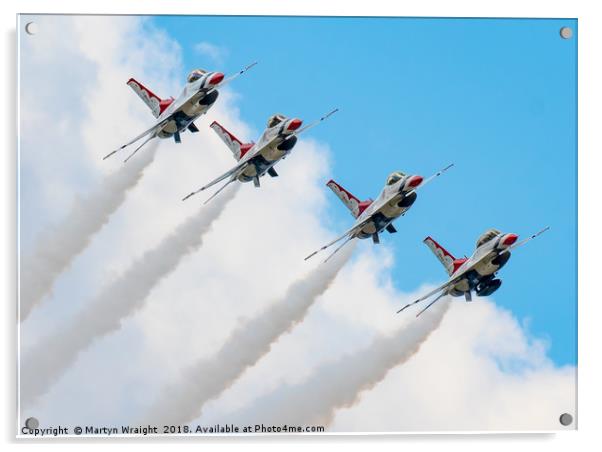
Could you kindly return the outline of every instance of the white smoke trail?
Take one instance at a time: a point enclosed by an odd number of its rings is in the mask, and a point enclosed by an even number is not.
[[[221,195],[179,226],[153,249],[146,252],[119,277],[103,289],[99,295],[69,324],[53,335],[42,340],[22,361],[20,376],[21,388],[21,400],[24,405],[29,405],[48,390],[52,385],[75,360],[79,354],[97,339],[120,328],[122,320],[140,308],[151,291],[158,283],[175,269],[183,257],[199,248],[202,243],[204,234],[210,230],[212,223],[216,220],[237,191],[240,184],[236,184],[227,188]]]
[[[262,423],[266,425],[294,425],[298,426],[317,425],[328,426],[332,421],[337,409],[350,407],[359,401],[361,393],[371,389],[384,379],[387,374],[392,368],[409,360],[419,349],[433,331],[437,329],[449,305],[448,300],[444,298],[439,303],[411,322],[391,335],[376,338],[369,347],[321,366],[304,382],[294,386],[285,385],[255,401],[252,405],[228,417],[227,422],[242,425],[252,425]]]
[[[320,265],[305,277],[293,283],[281,299],[273,303],[261,313],[237,327],[214,357],[197,362],[184,373],[179,381],[163,390],[159,398],[147,413],[145,422],[158,425],[164,423],[179,425],[187,423],[200,415],[203,405],[208,401],[216,397],[229,387],[243,374],[246,369],[254,365],[269,352],[272,346],[280,336],[289,331],[303,319],[315,300],[328,289],[340,270],[351,256],[354,246],[349,246],[324,264]]]
[[[20,321],[24,321],[29,315],[34,307],[51,291],[58,276],[68,268],[75,257],[87,247],[96,233],[108,222],[109,218],[125,200],[127,192],[135,186],[143,176],[144,171],[154,159],[158,145],[157,141],[151,144],[146,151],[114,173],[105,178],[98,190],[82,198],[77,198],[66,218],[59,224],[47,229],[39,239],[33,254],[23,257],[20,269]]]

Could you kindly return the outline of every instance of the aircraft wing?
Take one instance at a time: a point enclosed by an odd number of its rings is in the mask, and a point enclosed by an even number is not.
[[[144,137],[148,135],[156,133],[159,130],[173,118],[173,113],[171,113],[137,136],[117,149],[106,155],[103,160],[111,156],[117,152],[134,143]],[[180,107],[200,93],[197,91],[184,99],[179,101],[177,105],[173,107],[173,110],[177,111]],[[139,150],[141,146],[130,155],[130,157],[134,154]],[[148,141],[150,140],[146,140],[145,143]],[[153,135],[151,138],[155,137]]]
[[[196,91],[191,94],[185,98],[178,101],[178,103],[174,106],[173,110],[177,110],[185,104],[196,97],[200,95],[204,96],[216,90],[224,87],[225,85],[241,75],[257,64],[257,62],[254,62],[233,75],[225,79],[220,83],[207,90],[202,90]]]
[[[148,135],[155,134],[164,124],[168,122],[170,118],[168,117],[158,122],[128,142],[117,149],[114,150],[110,153],[103,157],[103,161],[104,160],[113,155],[119,151],[132,144],[144,137]]]
[[[453,285],[460,281],[465,274],[472,269],[482,261],[489,257],[491,253],[486,253],[478,259],[471,263],[471,265],[463,269],[460,273],[456,274],[445,283],[423,296],[416,300],[406,305],[396,312],[399,313],[411,306],[427,299],[436,293],[443,292],[442,296],[447,294],[446,290]],[[419,315],[427,309],[433,304],[441,297],[437,297],[436,299],[419,312],[417,316]]]
[[[434,300],[416,315],[418,316],[427,309],[446,293],[446,289],[458,282],[463,276],[465,274],[481,262],[490,256],[490,253],[487,253],[467,267],[460,273],[427,294],[401,308],[397,313],[399,313],[409,307],[427,299],[436,293],[443,292],[442,295]],[[501,255],[527,243],[529,241],[537,237],[547,231],[550,227],[546,227],[538,232],[519,242],[518,242],[499,253]]]
[[[312,123],[311,123],[304,127],[292,133],[291,136],[295,136],[314,127],[328,118],[339,110],[340,109],[336,108]]]
[[[271,145],[279,139],[282,138],[280,135],[276,135],[271,139],[267,142],[262,144],[258,143],[260,146],[256,145],[252,153],[253,154],[249,153],[244,156],[244,160],[247,161],[251,159],[255,156],[259,154],[262,150]],[[299,135],[300,133],[309,129],[317,125],[326,119],[330,116],[338,111],[338,109],[335,109],[322,117],[318,120],[292,133],[285,138],[290,140],[290,137]]]
[[[326,249],[344,239],[347,238],[347,241],[343,245],[353,238],[354,238],[355,233],[362,229],[362,228],[372,220],[371,216],[365,220],[355,225],[346,231],[341,235],[335,239],[314,252],[307,256],[304,260],[308,260],[309,259],[321,251]],[[332,254],[336,253],[342,246],[336,249]],[[325,259],[328,260],[332,255]]]
[[[200,94],[204,94],[205,95],[223,86],[244,73],[258,63],[254,62],[237,73],[226,79],[211,89],[202,93],[199,91],[194,92],[185,98],[178,101],[178,104],[173,107],[173,110],[177,110],[182,106]],[[125,144],[103,157],[103,160],[113,155],[117,152],[134,143],[147,135],[154,133],[161,128],[172,119],[173,114],[169,114],[169,115]],[[139,151],[137,148],[132,155]]]
[[[403,194],[404,198],[410,195],[423,186],[442,174],[449,169],[455,165],[452,163],[446,167],[436,173],[425,180],[417,187]],[[373,204],[373,211],[377,211],[381,209],[385,205],[393,198],[401,195],[398,193],[393,193],[390,197],[386,197],[380,200],[378,204]]]
[[[182,199],[183,201],[204,190],[228,178],[233,176],[243,170],[248,165],[247,161],[242,163],[240,163],[217,178],[195,191],[192,192],[186,196]]]
[[[407,196],[414,192],[423,187],[436,178],[441,175],[449,169],[455,165],[453,163],[442,169],[425,180],[417,187],[412,190],[411,190],[404,195]]]
[[[500,255],[510,251],[519,247],[525,244],[531,240],[537,237],[545,232],[551,228],[548,226],[534,234],[523,240],[514,244],[514,245],[510,246],[500,253]]]
[[[443,284],[439,286],[435,289],[426,294],[401,308],[397,313],[401,312],[407,308],[427,299],[433,295],[442,292],[446,295],[446,290],[461,279],[461,277],[454,277]],[[421,311],[422,312],[425,310]]]
[[[219,89],[223,87],[230,82],[246,72],[250,69],[257,64],[257,62],[253,62],[253,63],[247,66],[238,72],[229,77],[226,78],[220,83],[207,92],[208,94],[216,89]]]

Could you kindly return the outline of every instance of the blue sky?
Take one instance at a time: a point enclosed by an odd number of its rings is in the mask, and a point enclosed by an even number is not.
[[[185,68],[204,67],[230,73],[255,60],[261,63],[232,87],[240,95],[239,104],[242,119],[262,131],[267,117],[277,111],[311,120],[335,107],[342,109],[329,122],[311,131],[312,137],[329,144],[332,150],[332,177],[360,198],[376,197],[390,171],[399,170],[427,176],[453,161],[455,168],[423,190],[411,211],[395,223],[399,233],[382,237],[395,253],[394,283],[399,289],[411,291],[424,282],[443,282],[446,273],[420,240],[430,234],[456,256],[471,255],[477,237],[491,226],[525,236],[549,224],[552,230],[515,253],[500,275],[504,283],[493,299],[522,319],[528,319],[529,331],[550,341],[550,356],[556,364],[576,364],[576,75],[577,39],[562,40],[558,30],[563,26],[577,27],[577,20],[402,19],[267,17],[173,17],[154,17],[151,21],[182,45]],[[335,230],[342,230],[353,221],[344,206],[332,195],[327,219]],[[194,49],[199,42],[208,42],[226,50],[222,66]]]

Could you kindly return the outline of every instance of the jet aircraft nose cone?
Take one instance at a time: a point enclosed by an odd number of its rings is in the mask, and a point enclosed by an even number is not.
[[[505,236],[502,243],[506,246],[510,246],[516,242],[518,238],[518,235],[510,233]]]
[[[218,72],[214,74],[210,77],[209,84],[214,85],[216,85],[220,83],[224,78],[224,74],[219,72]]]
[[[294,131],[298,129],[302,124],[302,120],[296,118],[292,120],[291,120],[287,127],[288,130],[290,131]]]
[[[414,188],[420,185],[423,181],[423,177],[418,175],[415,175],[410,178],[407,183],[408,187]]]

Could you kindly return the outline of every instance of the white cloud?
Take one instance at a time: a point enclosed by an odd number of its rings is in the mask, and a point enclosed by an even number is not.
[[[334,430],[343,431],[360,428],[368,431],[415,430],[555,430],[563,428],[557,420],[564,411],[575,415],[576,403],[576,372],[572,366],[557,368],[545,355],[546,348],[541,342],[530,337],[513,316],[490,301],[481,299],[473,303],[455,301],[439,328],[424,345],[421,351],[406,364],[393,370],[387,378],[371,392],[363,394],[357,406],[339,412],[332,426]]]
[[[302,322],[311,306],[334,282],[339,272],[351,256],[354,247],[350,246],[323,265],[315,268],[301,279],[292,283],[282,298],[271,303],[265,310],[237,326],[214,356],[197,362],[183,373],[182,377],[165,388],[160,393],[157,401],[146,416],[143,423],[177,425],[183,425],[199,416],[204,405],[208,401],[217,397],[231,386],[248,369],[253,367],[261,358],[269,353],[272,346],[280,337]]]
[[[122,334],[129,339],[107,352],[102,347],[115,343],[110,340],[94,345],[89,355],[81,356],[73,369],[34,410],[42,416],[47,412],[54,418],[73,415],[87,410],[73,394],[79,390],[96,392],[97,378],[92,369],[109,379],[125,377],[125,373],[106,372],[120,353],[142,349],[147,360],[139,369],[138,379],[152,374],[158,357],[165,372],[177,371],[188,362],[185,354],[174,361],[173,344],[192,344],[190,360],[196,355],[208,352],[223,339],[239,315],[249,315],[283,292],[291,280],[309,270],[302,258],[317,237],[326,238],[317,218],[310,210],[318,212],[324,208],[324,196],[320,186],[327,166],[328,149],[306,138],[300,141],[293,155],[278,167],[282,178],[264,180],[260,191],[247,184],[209,235],[203,251],[185,260],[177,273],[161,283],[148,298],[150,308],[123,325],[130,330]],[[61,303],[48,303],[35,311],[22,328],[22,343],[25,351],[50,333],[61,330],[100,289],[130,266],[145,251],[154,247],[201,204],[202,198],[181,203],[181,196],[235,163],[229,151],[208,128],[208,117],[198,120],[201,133],[184,135],[182,145],[162,143],[153,166],[149,168],[139,186],[129,194],[124,204],[86,250],[74,262],[73,269],[60,278],[53,296],[61,299]],[[43,174],[35,188],[40,192],[60,181],[70,195],[95,187],[104,173],[121,167],[121,161],[100,160],[106,150],[144,128],[152,119],[145,106],[126,88],[125,81],[135,72],[154,88],[177,83],[164,74],[165,82],[157,84],[134,65],[141,60],[135,48],[130,48],[127,42],[137,43],[145,36],[145,45],[155,50],[147,52],[160,60],[163,41],[156,43],[146,35],[145,22],[134,18],[109,18],[87,17],[78,19],[78,27],[69,27],[69,18],[61,18],[58,25],[67,30],[77,28],[77,33],[60,37],[81,44],[81,56],[95,63],[95,81],[88,89],[94,95],[78,97],[82,114],[68,119],[84,138],[80,143],[77,161],[80,167],[90,167],[94,176],[80,180],[75,171],[69,173],[60,167],[49,170],[31,157],[31,163]],[[217,104],[209,116],[227,125],[242,138],[256,138],[248,126],[241,122],[231,92],[222,91]],[[203,327],[204,341],[198,341],[199,322],[220,314],[224,317]],[[33,212],[41,203],[41,198],[31,197],[25,207]],[[25,146],[21,151],[30,156],[46,148],[41,146]],[[93,38],[111,26],[111,39],[98,41]],[[41,96],[36,103],[41,119],[46,108],[45,98]],[[36,219],[41,228],[55,220],[43,215]],[[129,398],[132,394],[116,390],[114,403],[116,407],[121,397]],[[91,419],[103,418],[103,411],[90,409]],[[40,61],[34,60],[23,70],[33,72]],[[47,72],[52,74],[51,59],[46,64]],[[40,123],[51,122],[51,117],[44,117]],[[150,378],[150,384],[166,381]],[[131,337],[144,338],[144,343],[137,342]],[[119,35],[123,46],[113,40]],[[66,402],[60,406],[55,402],[60,399]],[[135,405],[129,404],[130,416]],[[68,206],[60,212],[65,216]]]
[[[243,425],[251,425],[261,423],[265,425],[291,425],[298,426],[319,425],[330,427],[337,409],[354,405],[362,392],[370,390],[383,379],[393,366],[404,363],[420,351],[421,346],[439,325],[448,307],[448,303],[440,302],[422,315],[420,319],[408,323],[392,334],[375,338],[369,346],[326,363],[315,370],[309,378],[297,385],[283,385],[246,409],[229,417],[232,423]]]
[[[140,418],[165,385],[174,381],[193,362],[213,356],[242,318],[252,318],[285,292],[291,283],[314,268],[302,258],[337,233],[325,229],[326,199],[323,183],[329,173],[329,147],[305,136],[288,159],[277,166],[280,178],[263,180],[261,190],[246,183],[204,239],[203,249],[183,260],[178,269],[154,288],[140,312],[121,322],[121,330],[92,345],[44,398],[28,411],[44,423],[118,423]],[[41,230],[65,217],[75,196],[97,188],[105,175],[121,167],[120,159],[103,161],[100,157],[153,122],[147,108],[124,84],[133,75],[161,96],[178,95],[184,76],[180,47],[167,35],[136,17],[66,17],[44,16],[39,18],[40,31],[22,52],[22,73],[28,86],[36,86],[36,74],[43,73],[42,90],[23,92],[22,129],[23,212],[23,246],[29,247]],[[355,406],[337,413],[332,428],[344,430],[378,430],[476,425],[486,417],[489,426],[535,428],[562,401],[574,408],[573,369],[557,369],[547,359],[541,343],[531,341],[523,327],[491,303],[454,304],[441,327],[411,361],[393,371]],[[27,350],[44,336],[67,325],[98,291],[164,238],[197,209],[202,199],[180,202],[181,197],[234,164],[229,151],[207,127],[211,119],[218,120],[244,140],[257,138],[257,133],[239,117],[235,81],[220,97],[208,116],[197,121],[201,133],[182,135],[183,144],[164,142],[140,183],[67,272],[59,278],[53,296],[62,302],[43,305],[22,325],[22,345]],[[302,383],[319,365],[367,346],[374,338],[394,330],[406,320],[392,314],[407,295],[396,291],[389,277],[395,261],[386,245],[377,249],[364,241],[356,250],[355,257],[300,325],[279,340],[268,354],[224,394],[207,405],[203,419],[221,419],[282,385]],[[461,406],[460,419],[449,419]],[[399,414],[404,403],[414,408]]]
[[[76,198],[70,211],[62,222],[46,229],[37,241],[32,254],[23,256],[22,268],[26,270],[21,275],[20,310],[20,321],[26,320],[32,309],[51,291],[57,277],[70,266],[73,259],[89,245],[93,236],[109,221],[110,217],[124,201],[128,191],[134,188],[154,158],[157,142],[150,144],[145,154],[136,161],[106,177],[103,184],[96,190],[84,198]]]
[[[149,250],[127,270],[104,287],[96,297],[91,300],[71,322],[53,334],[40,340],[36,347],[23,356],[21,363],[22,374],[21,383],[21,399],[26,406],[46,392],[54,383],[72,364],[80,353],[90,346],[93,342],[120,328],[123,320],[141,308],[154,287],[175,270],[184,257],[198,250],[202,245],[204,236],[240,188],[236,185],[231,185],[225,189],[221,197],[189,218],[163,239],[157,247]]]
[[[302,379],[292,378],[288,375],[259,397],[201,419],[204,424],[227,421],[242,424],[261,422],[267,425],[326,425],[330,431],[364,431],[369,432],[406,431],[501,430],[560,430],[559,417],[563,412],[575,413],[575,368],[557,368],[545,357],[545,346],[529,337],[513,316],[490,301],[481,299],[473,303],[454,301],[439,328],[429,336],[418,352],[405,362],[408,345],[413,347],[412,338],[417,332],[410,330],[423,327],[411,312],[400,320],[405,325],[393,333],[377,336],[366,346],[358,347],[354,351],[329,357]],[[237,397],[239,388],[234,388],[230,396]],[[286,368],[286,361],[279,364]]]
[[[228,55],[228,52],[226,48],[216,45],[206,41],[202,41],[194,45],[194,50],[198,53],[203,56],[209,57],[216,64],[223,64]]]

